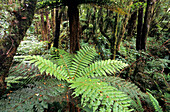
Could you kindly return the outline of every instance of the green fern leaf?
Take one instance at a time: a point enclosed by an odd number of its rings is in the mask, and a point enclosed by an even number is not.
[[[76,75],[77,77],[84,76],[89,76],[87,77],[93,76],[91,77],[97,76],[95,77],[100,76],[107,76],[106,73],[110,74],[116,72],[121,71],[119,70],[127,66],[128,65],[121,62],[122,61],[112,60],[106,60],[104,61],[98,61],[92,64],[88,67],[87,67],[82,71]]]
[[[72,76],[79,75],[81,71],[87,67],[88,65],[89,67],[89,65],[93,60],[96,55],[97,55],[96,52],[95,48],[89,47],[85,47],[76,53],[78,54],[74,56],[76,57],[73,58],[72,65],[70,69],[71,69],[71,74]]]
[[[81,103],[85,108],[86,104],[89,108],[93,109],[94,112],[98,110],[103,110],[104,107],[105,109],[106,110],[102,112],[114,110],[123,111],[127,111],[125,112],[133,111],[129,109],[130,104],[131,100],[129,100],[128,96],[124,93],[111,86],[108,86],[108,84],[104,82],[102,82],[98,79],[91,79],[83,77],[80,78],[76,78],[76,81],[70,81],[71,85],[70,84],[71,89],[74,89],[73,95],[75,95],[75,97],[81,95]]]
[[[41,73],[46,72],[47,76],[49,73],[52,77],[53,74],[57,79],[62,80],[67,80],[68,75],[66,70],[61,68],[63,68],[63,66],[60,66],[56,67],[58,66],[49,60],[43,59],[42,57],[38,56],[34,56],[30,57],[30,56],[25,59],[27,60],[34,60],[29,63],[35,63],[35,64],[39,69]]]
[[[154,107],[156,112],[163,112],[161,107],[158,102],[152,95],[152,93],[151,95],[148,91],[147,94],[148,94],[151,101]]]
[[[69,76],[70,76],[70,68],[72,64],[73,55],[63,50],[59,49],[56,50],[59,51],[59,57],[60,57],[57,61],[57,62],[59,66],[62,65],[63,65],[63,69],[66,69]]]
[[[132,101],[131,103],[131,107],[135,109],[137,111],[144,111],[144,110],[141,103],[140,99],[141,99],[145,100],[146,94],[142,93],[140,89],[134,84],[125,80],[121,78],[117,77],[107,76],[109,77],[98,77],[100,80],[105,82],[111,86],[115,87],[116,88],[120,91],[125,92],[130,97]]]

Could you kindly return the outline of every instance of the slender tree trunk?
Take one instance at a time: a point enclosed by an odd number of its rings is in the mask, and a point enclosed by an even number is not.
[[[141,50],[141,46],[142,34],[143,18],[143,7],[141,6],[138,11],[138,19],[137,32],[136,45],[136,50]],[[142,0],[142,1],[143,1],[144,0]]]
[[[76,53],[76,51],[78,51],[80,47],[79,40],[79,13],[78,4],[77,4],[74,2],[70,2],[70,4],[68,6],[69,23],[70,31],[70,53]]]
[[[59,47],[59,43],[60,29],[61,17],[59,17],[59,7],[56,8],[55,17],[55,26],[56,24],[55,29],[55,34],[54,43],[54,47],[58,48]]]
[[[53,39],[55,36],[55,8],[51,10],[51,19],[52,17],[51,24],[53,35]]]
[[[119,14],[116,13],[115,22],[114,29],[113,27],[114,31],[114,35],[112,35],[111,42],[111,54],[112,52],[111,59],[113,59],[114,60],[116,56],[116,52],[117,40],[118,26],[119,18]]]
[[[43,10],[39,13],[41,13],[41,34],[42,36],[41,38],[44,42],[45,40],[45,32],[44,27],[45,29],[44,20],[44,10]]]
[[[24,3],[22,10],[23,8],[24,10],[16,12],[14,12],[15,15],[17,20],[13,20],[13,21],[17,21],[13,26],[9,26],[11,27],[11,34],[7,35],[3,36],[5,37],[0,37],[0,96],[2,96],[3,95],[6,88],[5,78],[6,78],[9,71],[10,66],[11,66],[14,55],[16,54],[17,48],[24,37],[28,28],[29,28],[33,19],[34,15],[34,11],[36,6],[37,0],[26,0],[24,1],[25,5]],[[22,13],[19,13],[20,12]]]
[[[116,14],[115,24],[116,22],[115,26],[114,37],[114,43],[113,47],[114,45],[113,50],[113,60],[115,60],[117,48],[116,49],[118,38],[117,33],[118,35],[118,28],[119,18],[119,14]]]
[[[133,35],[133,32],[135,28],[136,24],[137,16],[137,11],[133,12],[133,13],[130,18],[128,22],[127,28],[128,30],[127,36],[128,38],[127,37],[128,41]]]
[[[46,19],[47,27],[46,25],[47,29],[46,27],[47,31],[47,40],[50,44],[51,40],[51,27],[49,17],[49,11],[46,11],[45,16],[46,14]],[[50,46],[47,47],[50,48]]]
[[[121,50],[120,49],[120,45],[122,41],[125,34],[127,23],[129,19],[130,12],[130,8],[129,7],[127,14],[126,14],[124,19],[123,22],[123,26],[121,31],[120,36],[118,39],[117,46],[117,51]],[[131,0],[128,4],[128,6],[132,5],[133,2]]]

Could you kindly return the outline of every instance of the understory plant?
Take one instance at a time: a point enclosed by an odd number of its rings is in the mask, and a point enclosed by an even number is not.
[[[40,56],[29,56],[25,59],[32,65],[36,66],[39,70],[40,73],[28,78],[37,79],[30,83],[30,82],[24,87],[18,89],[14,91],[9,91],[0,101],[0,108],[4,111],[18,111],[16,112],[25,111],[36,111],[41,112],[48,108],[50,103],[58,102],[62,108],[62,102],[66,102],[74,104],[78,108],[84,111],[91,112],[89,111],[98,112],[121,112],[140,111],[144,111],[141,101],[149,98],[147,94],[141,92],[137,86],[132,83],[118,77],[114,77],[113,73],[114,74],[120,71],[120,70],[128,65],[120,61],[114,60],[106,60],[96,61],[94,57],[98,55],[97,54],[94,47],[85,47],[79,51],[78,51],[76,55],[70,54],[63,50],[57,49],[55,50],[57,55],[53,55],[50,59],[45,59]],[[26,80],[23,76],[23,79],[19,78],[19,81],[24,81]],[[64,111],[69,111],[67,110],[59,109],[57,110]],[[156,102],[156,98],[152,101]],[[160,106],[157,110],[161,110]],[[10,79],[10,83],[12,82]]]

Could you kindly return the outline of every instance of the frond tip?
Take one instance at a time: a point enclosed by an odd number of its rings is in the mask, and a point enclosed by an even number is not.
[[[76,75],[81,76],[93,76],[91,77],[96,76],[106,76],[106,73],[111,74],[115,73],[119,71],[123,68],[127,66],[127,64],[120,62],[122,61],[112,60],[103,60],[105,61],[101,60],[103,61],[98,61],[94,63],[92,63],[89,67],[85,69],[81,72],[78,74]]]
[[[63,67],[62,66],[58,66],[49,60],[47,60],[39,56],[30,56],[26,57],[26,60],[31,60],[30,63],[34,63],[38,68],[40,70],[41,74],[44,72],[48,75],[52,75],[50,76],[54,75],[57,79],[61,80],[65,80],[67,79],[67,75],[68,75],[66,70],[61,68]]]

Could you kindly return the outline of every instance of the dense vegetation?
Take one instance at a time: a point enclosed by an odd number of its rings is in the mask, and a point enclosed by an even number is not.
[[[170,4],[169,0],[0,0],[0,90],[0,111],[5,112],[57,112],[147,112],[168,112],[170,109],[170,95],[169,52],[170,46],[169,42],[170,22],[170,9],[167,4]]]

